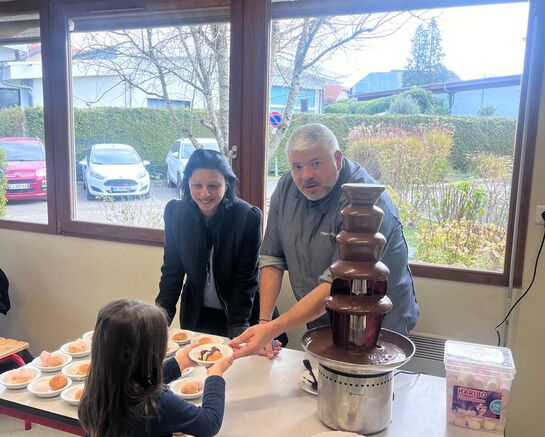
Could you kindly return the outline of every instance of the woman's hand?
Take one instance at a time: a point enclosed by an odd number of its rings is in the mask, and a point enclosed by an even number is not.
[[[231,366],[234,360],[233,356],[225,356],[216,361],[212,366],[207,369],[207,372],[208,376],[216,375],[217,376],[222,376],[225,371]]]
[[[175,358],[179,366],[181,373],[185,369],[189,367],[193,367],[197,364],[189,358],[189,352],[199,344],[189,344],[182,349],[177,352]]]

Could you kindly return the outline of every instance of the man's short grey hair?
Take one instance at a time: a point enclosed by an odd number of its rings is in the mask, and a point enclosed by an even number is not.
[[[291,151],[304,151],[315,147],[319,147],[332,154],[339,149],[338,141],[332,131],[324,125],[317,123],[312,123],[301,126],[294,131],[288,140],[285,147],[285,153],[287,157]]]

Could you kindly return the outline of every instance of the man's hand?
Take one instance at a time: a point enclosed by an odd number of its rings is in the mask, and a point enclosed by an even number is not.
[[[199,344],[189,344],[182,349],[177,352],[175,357],[181,372],[186,368],[195,366],[197,364],[189,358],[189,352],[195,347]]]
[[[269,357],[267,358],[272,359],[278,355],[282,348],[282,344],[281,342],[277,340],[273,340],[271,343],[267,342],[262,350],[258,353],[259,355]],[[259,324],[263,324],[268,323],[267,321],[260,321]]]
[[[272,341],[275,335],[271,332],[270,323],[265,323],[263,324],[255,325],[250,327],[239,336],[231,340],[229,344],[234,350],[234,358],[237,359],[246,356],[258,354],[265,350],[266,352],[265,346],[268,345],[272,355],[266,354],[270,358],[274,358],[274,351],[275,347],[271,347]]]

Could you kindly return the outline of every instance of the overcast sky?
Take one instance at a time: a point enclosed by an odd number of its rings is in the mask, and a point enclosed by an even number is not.
[[[485,77],[518,74],[522,72],[528,12],[528,3],[515,3],[517,4],[464,7],[435,10],[443,42],[444,64],[463,80],[476,79]],[[371,40],[367,43],[366,48],[358,53],[340,54],[325,62],[323,67],[334,74],[344,76],[339,79],[347,87],[351,86],[369,73],[404,68],[411,46],[411,40],[420,21],[413,19],[390,37]]]

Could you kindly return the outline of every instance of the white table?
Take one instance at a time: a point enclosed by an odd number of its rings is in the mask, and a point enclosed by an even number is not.
[[[225,418],[219,436],[230,437],[309,437],[317,433],[329,430],[318,418],[316,397],[301,390],[298,386],[299,375],[304,371],[302,361],[306,354],[302,352],[285,349],[274,361],[263,357],[250,357],[237,360],[224,376],[227,384]],[[395,377],[394,390],[393,419],[389,428],[376,436],[383,437],[496,437],[500,435],[465,429],[446,425],[445,379],[431,376],[399,374]],[[46,419],[48,423],[32,420],[52,427],[56,424],[73,427],[77,432],[77,409],[58,397],[51,399],[38,398],[25,390],[8,390],[0,385],[0,408],[5,407],[18,411],[24,411],[36,417]],[[205,375],[205,368],[197,368],[193,374]]]

